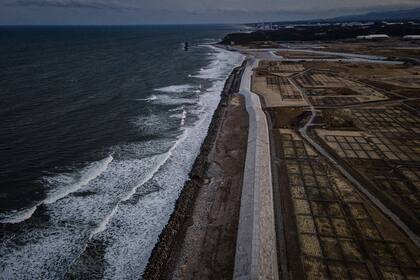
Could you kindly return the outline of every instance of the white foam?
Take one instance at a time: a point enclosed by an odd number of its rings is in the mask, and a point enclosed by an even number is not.
[[[135,99],[138,101],[152,101],[157,99],[157,96],[156,95],[152,95],[149,97],[145,98],[141,98]]]
[[[197,90],[197,86],[189,84],[186,84],[182,85],[172,85],[160,88],[154,89],[156,91],[167,93],[176,93],[191,92],[195,90]]]
[[[183,110],[181,120],[181,126],[184,126],[185,125],[185,121],[187,116],[187,111],[185,110]]]
[[[202,40],[202,41],[206,42],[199,45],[199,46],[203,46],[212,45],[217,43],[220,42],[220,39],[212,38],[206,38]]]
[[[67,196],[50,204],[46,205],[45,211],[49,219],[41,224],[25,227],[25,231],[19,232],[4,242],[0,242],[0,256],[3,267],[2,276],[8,279],[25,279],[25,274],[37,279],[61,279],[74,260],[84,249],[88,241],[93,235],[105,230],[107,225],[117,210],[115,205],[132,193],[133,186],[140,189],[139,183],[144,182],[146,177],[162,162],[162,154],[140,159],[114,159],[103,173],[88,183],[89,194],[85,196]]]
[[[51,177],[44,178],[44,179],[52,190],[47,194],[47,198],[39,202],[35,205],[29,208],[12,212],[4,216],[0,217],[0,223],[20,223],[32,217],[38,207],[42,204],[50,204],[69,195],[70,194],[77,191],[102,174],[107,168],[109,164],[113,159],[112,155],[109,156],[99,161],[90,164],[80,171],[70,174],[66,173]]]
[[[243,56],[237,53],[231,52],[217,48],[213,46],[207,46],[213,49],[214,53],[211,54],[212,61],[209,66],[200,69],[198,73],[191,76],[193,77],[203,79],[211,80],[222,79],[225,77],[226,73],[231,67],[231,62],[239,57]]]
[[[154,104],[169,105],[188,104],[195,104],[197,101],[197,99],[192,97],[188,97],[188,98],[180,96],[178,96],[167,94],[161,94],[154,100],[153,101]],[[200,92],[199,90],[198,93]]]
[[[129,279],[138,277],[143,272],[151,252],[158,237],[167,222],[184,183],[188,178],[188,174],[196,157],[200,151],[200,147],[206,135],[214,111],[220,99],[220,95],[226,78],[233,68],[241,64],[244,57],[233,52],[230,59],[224,61],[223,67],[217,66],[224,75],[220,74],[221,78],[213,82],[211,87],[206,90],[200,97],[199,120],[193,126],[186,129],[183,137],[178,140],[170,156],[151,179],[149,183],[160,189],[147,195],[141,196],[137,202],[120,204],[118,209],[109,223],[105,231],[101,232],[101,235],[95,237],[109,244],[106,249],[105,259],[107,264],[104,277],[108,279]]]
[[[94,179],[101,175],[108,167],[108,165],[113,161],[113,156],[109,154],[109,156],[99,161],[90,164],[79,172],[71,174],[64,173],[53,177],[44,178],[53,189],[48,193],[48,198],[42,202],[46,204],[51,204],[64,197],[72,193],[77,191]]]
[[[182,112],[178,114],[174,114],[169,117],[174,118],[180,119],[180,123],[181,127],[185,125],[185,123],[187,115],[187,111],[185,109],[181,108],[182,109],[177,109],[177,111],[182,110]]]
[[[180,111],[184,109],[184,106],[179,106],[179,107],[167,110],[170,112],[173,112]]]
[[[226,60],[219,66],[220,78],[212,82],[212,87],[201,93],[199,103],[200,109],[196,112],[198,119],[192,126],[184,128],[183,133],[176,141],[161,143],[153,142],[159,154],[153,154],[153,147],[144,148],[144,143],[134,144],[115,150],[114,158],[103,172],[88,182],[84,188],[89,190],[89,194],[81,196],[65,196],[54,202],[46,205],[45,209],[48,219],[42,223],[27,227],[4,242],[0,242],[0,253],[2,265],[2,277],[9,279],[45,278],[52,279],[62,279],[69,267],[82,252],[91,238],[98,239],[108,246],[105,248],[104,279],[138,279],[147,263],[149,256],[160,233],[167,222],[193,163],[200,150],[201,143],[205,137],[214,111],[219,101],[225,78],[233,68],[242,62],[242,58],[233,52],[230,60]],[[138,154],[129,152],[137,149],[142,150]],[[187,114],[195,114],[189,108]]]
[[[118,209],[117,205],[116,207],[113,208],[111,212],[107,215],[105,217],[92,232],[91,231],[90,238],[91,238],[95,235],[99,233],[104,231],[105,230],[107,225],[115,214]]]
[[[11,212],[13,213],[8,214],[4,214],[4,216],[0,217],[0,223],[7,223],[16,224],[24,221],[28,219],[33,215],[36,210],[38,206],[39,205],[35,205],[35,206],[25,209],[16,211]]]
[[[145,115],[136,117],[132,122],[134,126],[138,128],[142,135],[153,135],[153,136],[157,135],[162,136],[166,133],[168,133],[173,130],[176,125],[174,121],[170,122],[168,118],[171,116],[171,112],[160,112],[160,113]],[[170,103],[173,104],[178,104],[176,103]]]
[[[108,224],[111,220],[117,211],[120,203],[127,201],[132,198],[138,189],[140,187],[153,178],[153,177],[158,171],[163,164],[169,159],[172,154],[173,150],[184,140],[187,133],[183,133],[169,150],[169,151],[159,156],[161,158],[158,163],[154,167],[152,170],[150,170],[146,176],[130,190],[126,193],[107,216],[99,223],[98,227],[93,230],[92,236],[105,230]]]

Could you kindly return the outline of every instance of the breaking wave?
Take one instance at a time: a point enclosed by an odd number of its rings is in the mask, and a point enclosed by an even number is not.
[[[100,161],[91,163],[81,170],[45,178],[46,185],[51,189],[43,203],[45,207],[43,214],[49,218],[32,224],[30,216],[37,216],[36,207],[24,210],[16,223],[23,222],[24,230],[7,239],[0,238],[0,252],[2,264],[2,277],[9,279],[38,278],[60,279],[72,268],[83,266],[83,256],[86,252],[87,244],[98,241],[106,245],[102,258],[104,278],[109,279],[137,279],[143,271],[158,237],[168,220],[194,161],[198,154],[214,112],[219,102],[224,83],[231,70],[242,63],[243,59],[242,55],[211,47],[211,61],[208,67],[202,69],[191,78],[191,84],[167,86],[154,90],[165,94],[153,95],[144,100],[158,104],[169,104],[178,106],[161,115],[151,114],[136,118],[133,124],[143,129],[149,129],[149,135],[160,135],[160,137],[137,143],[122,144],[112,148],[112,154]],[[165,126],[171,119],[178,122],[179,131],[176,138],[164,136]],[[209,83],[205,88],[201,85],[204,78]],[[194,122],[185,121],[191,116],[196,117]],[[184,92],[193,93],[189,96],[183,96]],[[10,218],[1,221],[11,222]]]
[[[46,204],[51,204],[64,197],[72,193],[77,191],[102,174],[107,168],[113,159],[112,154],[106,158],[102,160],[90,164],[79,172],[75,174],[69,174],[65,173],[52,177],[48,177],[44,179],[53,191],[49,191],[48,198],[42,202]]]
[[[184,85],[172,85],[160,88],[155,89],[155,91],[157,91],[167,93],[177,93],[190,92],[199,93],[200,91],[201,85],[196,85],[186,84]]]

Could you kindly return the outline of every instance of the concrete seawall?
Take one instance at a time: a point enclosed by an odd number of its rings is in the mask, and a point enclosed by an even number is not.
[[[259,97],[255,94],[251,92],[251,84],[252,68],[258,64],[258,60],[254,59],[249,59],[241,81],[240,92],[245,98],[246,102],[246,107],[249,117],[249,124],[248,143],[245,166],[237,240],[235,262],[234,279],[278,279],[278,269],[276,243],[275,222],[274,211],[269,136],[268,125],[266,117],[262,109]]]

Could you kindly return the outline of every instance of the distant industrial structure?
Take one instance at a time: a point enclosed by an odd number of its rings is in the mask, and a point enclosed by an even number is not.
[[[406,40],[420,40],[420,35],[407,35],[403,36],[403,39]]]
[[[384,34],[373,34],[369,35],[365,35],[357,36],[357,39],[372,40],[377,40],[388,39],[389,37],[388,35]]]

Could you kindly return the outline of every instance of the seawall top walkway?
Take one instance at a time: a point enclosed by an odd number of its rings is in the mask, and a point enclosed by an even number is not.
[[[238,231],[235,264],[234,279],[278,279],[278,271],[273,194],[269,137],[268,122],[262,108],[259,97],[251,91],[251,79],[253,68],[258,65],[258,59],[248,58],[247,65],[242,78],[240,92],[245,97],[246,103],[246,108],[249,115],[249,124],[248,143],[245,166]]]

